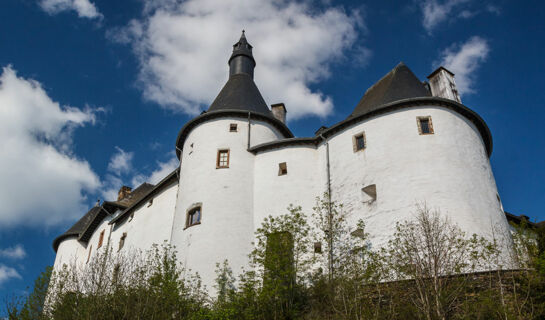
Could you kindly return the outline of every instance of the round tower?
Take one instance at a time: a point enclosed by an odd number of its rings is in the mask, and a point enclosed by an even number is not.
[[[247,255],[251,251],[254,231],[253,196],[253,178],[254,156],[248,149],[252,146],[293,136],[284,123],[273,116],[253,80],[255,61],[252,55],[252,46],[247,42],[244,32],[240,39],[233,47],[233,53],[229,60],[229,79],[207,111],[187,123],[180,131],[177,141],[177,154],[181,161],[179,188],[171,239],[171,243],[176,247],[178,258],[191,273],[199,273],[208,289],[213,291],[216,263],[221,263],[227,259],[233,271],[238,272],[240,268],[247,265]]]

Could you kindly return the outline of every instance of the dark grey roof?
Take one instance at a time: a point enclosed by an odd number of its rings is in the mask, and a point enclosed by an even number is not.
[[[252,78],[248,74],[240,73],[231,76],[218,95],[209,107],[208,112],[222,110],[240,110],[256,112],[273,117],[272,113],[269,109]]]
[[[174,182],[178,183],[179,171],[179,167],[168,175],[155,185],[146,184],[147,188],[145,193],[143,193],[132,201],[130,206],[128,207],[116,217],[109,222],[109,224],[114,224],[122,221],[126,219],[132,211],[140,206],[166,187],[170,185]],[[148,188],[151,186],[151,189]]]
[[[525,215],[518,215],[518,216],[505,211],[505,215],[508,221],[517,225],[521,225],[522,223],[526,223],[528,227],[533,228],[538,228],[544,226],[545,226],[545,221],[537,222],[531,222],[529,217]]]
[[[126,209],[148,194],[154,187],[152,184],[144,183],[134,190],[125,198],[120,201],[106,201],[100,206],[96,206],[92,208],[79,220],[63,234],[54,239],[53,244],[54,249],[56,252],[61,241],[69,237],[76,237],[79,241],[86,242],[89,240],[95,230],[103,219],[109,214],[113,214],[116,209]]]
[[[427,97],[432,95],[424,85],[405,64],[401,62],[387,74],[372,86],[368,89],[355,108],[350,117],[365,114],[371,112],[384,105],[395,101],[412,98],[421,97]]]

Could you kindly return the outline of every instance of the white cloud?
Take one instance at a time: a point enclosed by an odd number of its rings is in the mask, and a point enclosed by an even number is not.
[[[435,67],[442,65],[454,73],[456,77],[457,88],[461,94],[466,94],[475,92],[475,86],[476,72],[480,65],[485,61],[488,56],[490,49],[487,41],[481,37],[475,36],[464,43],[460,44],[456,44],[442,51],[440,59],[433,63]]]
[[[89,110],[82,110],[67,106],[62,107],[51,99],[38,82],[18,77],[12,67],[4,67],[0,79],[0,140],[2,144],[0,151],[0,211],[0,225],[15,225],[19,224],[40,225],[53,225],[70,218],[77,218],[83,210],[82,205],[85,200],[85,192],[92,192],[100,185],[99,180],[86,161],[77,158],[71,151],[73,130],[88,123],[93,123],[95,119],[93,112]]]
[[[122,149],[116,146],[117,152],[112,156],[108,165],[108,170],[118,175],[130,172],[132,168],[132,161],[134,153],[132,152],[126,152]]]
[[[158,162],[157,165],[159,167],[148,175],[140,174],[135,175],[132,180],[132,186],[136,187],[145,182],[148,182],[152,184],[156,184],[159,182],[179,166],[179,160],[174,156],[168,160],[164,162]]]
[[[422,11],[423,17],[423,25],[426,30],[430,33],[438,24],[446,20],[451,16],[452,16],[451,11],[460,5],[469,1],[470,0],[448,0],[441,2],[438,0],[425,0],[420,3],[420,7]],[[468,10],[464,10],[463,16],[467,16],[472,13]]]
[[[2,264],[0,264],[0,284],[1,284],[6,281],[13,278],[21,279],[21,277],[19,273],[14,269],[10,267],[8,267]]]
[[[349,14],[339,7],[328,7],[322,10],[311,8],[308,2],[256,0],[190,0],[181,2],[169,0],[160,1],[144,0],[144,17],[140,20],[133,20],[123,29],[109,31],[109,37],[120,42],[131,44],[140,62],[139,82],[142,86],[145,98],[156,102],[163,107],[195,115],[210,104],[228,78],[227,61],[242,29],[246,29],[247,38],[254,47],[254,56],[257,62],[255,77],[257,84],[268,103],[285,102],[288,109],[288,115],[293,119],[308,115],[326,116],[331,113],[333,106],[331,98],[308,86],[328,77],[330,64],[346,58],[346,52],[352,49],[360,32],[365,30],[361,16],[354,10]],[[360,49],[360,59],[369,57],[369,50]]]
[[[13,259],[21,259],[25,257],[26,256],[26,252],[21,244],[19,244],[13,247],[4,249],[0,249],[0,257],[3,257]]]
[[[94,3],[93,3],[88,0],[42,0],[38,3],[42,9],[48,13],[53,15],[65,11],[75,11],[80,18],[86,18],[93,19],[97,18],[100,19],[104,16],[99,12]]]

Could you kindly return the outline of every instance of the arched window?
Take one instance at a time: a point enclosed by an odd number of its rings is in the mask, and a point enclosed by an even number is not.
[[[202,211],[201,206],[196,206],[187,211],[186,222],[186,228],[196,225],[200,224],[201,222],[201,213]]]

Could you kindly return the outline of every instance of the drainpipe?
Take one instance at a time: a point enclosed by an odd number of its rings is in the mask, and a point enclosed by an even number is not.
[[[327,183],[328,207],[328,224],[329,230],[328,234],[329,250],[329,280],[332,284],[333,262],[333,238],[332,229],[333,225],[332,220],[332,205],[330,171],[329,143],[327,139],[321,133],[320,136],[325,143],[326,147],[326,161]]]
[[[251,112],[248,112],[248,134],[247,141],[248,139],[247,144],[247,150],[251,149],[250,148],[250,143],[251,133],[250,135],[251,129]]]

